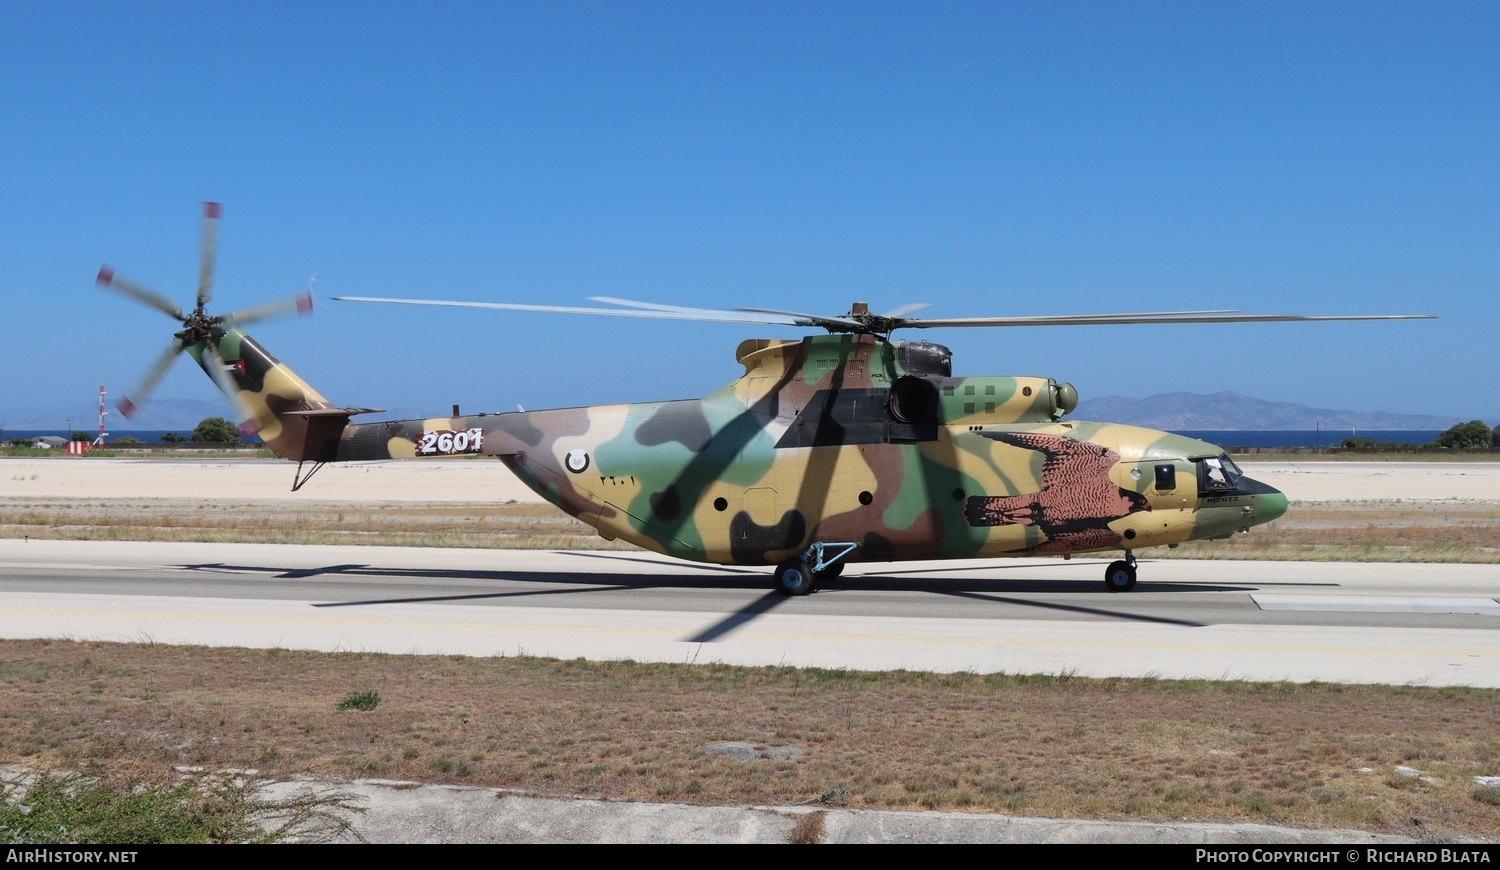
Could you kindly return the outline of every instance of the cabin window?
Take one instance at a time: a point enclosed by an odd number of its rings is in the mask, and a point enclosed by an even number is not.
[[[1176,468],[1174,464],[1159,464],[1154,467],[1155,477],[1155,489],[1160,492],[1168,492],[1176,490]]]

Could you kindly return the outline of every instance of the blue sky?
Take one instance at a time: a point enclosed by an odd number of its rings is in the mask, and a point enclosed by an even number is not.
[[[760,306],[839,315],[857,298],[880,310],[923,301],[937,317],[1220,308],[1282,313],[1435,313],[1438,322],[954,330],[907,333],[953,347],[956,374],[1040,374],[1074,382],[1084,397],[1229,390],[1323,407],[1500,418],[1494,335],[1500,309],[1500,7],[1492,3],[784,3],[758,2],[342,3],[0,3],[0,360],[0,410],[129,389],[170,339],[170,320],[92,286],[101,262],[188,305],[195,289],[200,201],[224,202],[214,313],[300,290],[316,272],[319,297],[350,294],[577,305],[596,294],[703,307]],[[742,337],[795,337],[785,328],[326,303],[311,319],[262,325],[253,334],[336,403],[442,412],[456,401],[469,412],[698,396],[738,375],[731,353]],[[211,399],[213,385],[184,360],[156,396]]]

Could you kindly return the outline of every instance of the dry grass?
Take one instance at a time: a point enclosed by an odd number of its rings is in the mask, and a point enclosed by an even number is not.
[[[287,500],[231,503],[211,498],[148,498],[95,501],[9,498],[0,503],[0,537],[79,540],[121,540],[325,544],[523,549],[630,549],[628,545],[604,540],[591,528],[547,504],[420,502],[385,503]]]
[[[789,833],[787,841],[791,844],[818,844],[823,841],[825,814],[822,810],[809,813],[803,816],[798,820]]]
[[[33,641],[0,641],[0,762],[59,770],[90,764],[127,772],[186,765],[259,770],[262,775],[372,776],[512,788],[535,794],[715,804],[810,805],[993,812],[1063,818],[1232,820],[1405,833],[1466,838],[1500,836],[1500,804],[1480,797],[1472,777],[1500,774],[1500,692],[1476,689],[1079,679],[1063,676],[945,675],[517,659],[394,656]],[[738,762],[701,750],[726,740],[806,749],[798,761]],[[341,699],[360,692],[379,692],[375,709],[339,709]]]
[[[1500,502],[1475,502],[1455,500],[1436,501],[1373,500],[1299,503],[1285,517],[1227,540],[1190,542],[1174,550],[1159,548],[1149,551],[1152,558],[1168,556],[1201,559],[1295,560],[1306,561],[1500,563]]]

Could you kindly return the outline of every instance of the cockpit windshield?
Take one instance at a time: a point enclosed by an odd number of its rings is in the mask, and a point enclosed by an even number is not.
[[[1226,453],[1216,458],[1201,459],[1197,461],[1199,473],[1200,491],[1204,493],[1230,491],[1235,490],[1243,473]]]

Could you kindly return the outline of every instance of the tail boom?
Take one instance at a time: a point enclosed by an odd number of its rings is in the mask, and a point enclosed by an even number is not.
[[[242,330],[230,327],[217,336],[215,344],[224,369],[218,377],[210,368],[220,364],[201,342],[185,348],[228,397],[239,411],[241,431],[255,434],[280,458],[296,461],[328,462],[425,458],[473,454],[512,455],[525,448],[516,435],[518,413],[490,414],[368,423],[351,423],[352,416],[382,409],[335,406]]]

